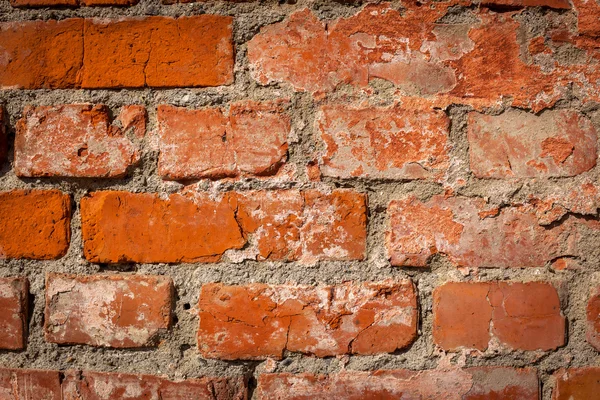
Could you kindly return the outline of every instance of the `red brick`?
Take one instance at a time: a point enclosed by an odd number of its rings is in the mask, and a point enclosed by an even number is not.
[[[567,216],[558,224],[544,227],[535,202],[511,205],[501,208],[494,208],[488,205],[481,198],[447,197],[436,195],[426,202],[422,202],[413,197],[391,202],[388,208],[390,223],[386,236],[388,252],[393,265],[422,267],[427,265],[429,257],[435,254],[443,254],[453,263],[458,266],[479,267],[542,267],[548,262],[563,257],[575,257],[581,255],[577,244],[581,237],[579,227],[583,225],[575,216]]]
[[[597,398],[597,396],[600,391],[600,367],[585,367],[583,368],[572,368],[559,370],[554,375],[556,382],[552,397],[553,400],[585,400]]]
[[[141,400],[152,399],[228,400],[247,400],[247,384],[243,378],[205,377],[175,381],[155,376],[84,371],[80,373],[75,371],[69,371],[63,384],[63,400],[94,400],[117,399]]]
[[[351,191],[339,190],[328,194],[312,191],[293,191],[226,193],[219,199],[212,199],[206,194],[188,191],[171,195],[165,200],[154,194],[135,194],[123,192],[96,192],[81,200],[81,207],[85,257],[90,261],[112,263],[123,262],[218,262],[225,251],[245,248],[238,256],[242,258],[299,261],[312,264],[318,260],[351,260],[364,258],[366,245],[366,201],[363,195]]]
[[[50,273],[46,278],[45,338],[49,342],[63,344],[86,344],[94,346],[121,348],[144,347],[156,345],[157,336],[169,328],[171,321],[171,309],[173,301],[173,284],[171,278],[159,276],[133,275],[105,275],[81,276]]]
[[[288,136],[290,132],[290,120],[283,112],[283,108],[280,102],[259,103],[255,102],[233,103],[228,111],[221,108],[211,108],[196,110],[163,105],[158,107],[158,118],[160,142],[159,172],[164,179],[192,179],[272,175],[278,172],[280,166],[287,160]]]
[[[471,169],[475,176],[482,178],[506,178],[557,177],[574,176],[589,170],[596,165],[597,151],[597,133],[590,120],[577,112],[561,110],[546,111],[539,116],[534,114],[516,110],[511,110],[497,116],[484,115],[475,112],[469,113],[468,134]]]
[[[83,19],[67,19],[60,21],[36,21],[6,22],[0,23],[0,65],[2,69],[0,76],[0,88],[20,88],[24,89],[47,88],[72,88],[78,86],[78,74],[82,64],[84,43],[83,36]]]
[[[258,379],[257,399],[297,400],[312,399],[337,399],[352,400],[375,399],[382,400],[409,399],[480,400],[538,400],[540,393],[537,375],[534,369],[516,369],[501,367],[479,367],[464,369],[411,371],[407,370],[380,370],[372,372],[342,372],[336,375],[293,374],[285,373],[260,375]]]
[[[232,17],[209,15],[198,15],[178,18],[160,17],[129,18],[118,20],[86,20],[84,29],[85,45],[81,86],[85,88],[146,87],[188,87],[225,85],[233,82]]]
[[[445,350],[454,351],[464,348],[484,351],[491,347],[503,347],[522,350],[551,350],[565,344],[565,318],[561,313],[560,302],[556,290],[551,284],[540,282],[518,283],[494,282],[461,283],[453,281],[435,289],[433,295],[433,337],[436,344]]]
[[[595,0],[573,0],[574,7],[577,12],[578,22],[577,26],[579,34],[595,37],[600,36],[600,4]]]
[[[8,142],[7,138],[5,118],[6,118],[5,113],[4,107],[0,106],[0,169],[2,168],[4,163],[7,159],[8,147]]]
[[[61,177],[121,177],[126,174],[127,169],[139,161],[140,156],[137,144],[131,139],[144,137],[145,131],[145,108],[141,106],[126,106],[122,108],[119,120],[122,128],[110,123],[109,110],[105,105],[65,105],[50,107],[25,107],[23,118],[17,123],[15,143],[15,159],[14,168],[17,176],[30,177],[56,176]]]
[[[407,179],[440,178],[449,166],[448,147],[449,120],[443,111],[430,111],[419,109],[404,109],[398,106],[382,108],[359,108],[344,106],[323,106],[317,118],[317,127],[325,146],[321,159],[321,171],[323,175],[342,178],[359,177],[386,179]]]
[[[41,399],[46,400],[62,400],[60,376],[58,371],[31,370],[21,369],[0,369],[0,399],[5,400]]]
[[[586,312],[587,320],[587,324],[586,337],[588,342],[595,348],[600,351],[600,286],[593,288],[591,295],[588,301]],[[600,380],[600,374],[599,377]]]
[[[523,7],[546,7],[558,9],[570,9],[571,6],[568,0],[483,0],[480,4],[487,6],[516,7],[518,8]]]
[[[28,282],[26,278],[0,278],[0,349],[16,350],[25,348],[28,323]]]
[[[414,287],[410,281],[387,281],[378,283],[346,283],[341,285],[312,287],[303,286],[254,284],[243,286],[226,286],[218,283],[203,285],[199,303],[199,316],[198,347],[204,358],[237,359],[264,359],[268,357],[281,358],[285,350],[324,357],[345,354],[368,354],[389,353],[408,346],[415,340],[417,333],[417,301]]]
[[[7,192],[0,192],[0,258],[53,259],[59,258],[66,254],[69,246],[70,236],[71,203],[69,196],[56,190],[14,190]]]

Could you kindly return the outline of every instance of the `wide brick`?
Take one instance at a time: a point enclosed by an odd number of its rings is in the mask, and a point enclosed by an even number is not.
[[[396,179],[440,178],[449,166],[448,147],[449,120],[443,111],[416,109],[404,109],[398,106],[383,108],[359,108],[344,106],[323,106],[319,112],[316,124],[325,147],[321,160],[321,171],[323,175],[344,178],[357,177]]]
[[[247,385],[244,378],[240,377],[231,378],[219,377],[204,377],[188,379],[180,381],[173,381],[156,376],[82,371],[84,372],[69,371],[63,383],[63,400],[95,400],[118,399],[138,400],[155,399],[173,400],[177,399],[184,400],[247,400]]]
[[[85,45],[81,86],[85,88],[140,87],[188,87],[225,85],[233,82],[232,17],[209,15],[198,15],[178,18],[162,17],[130,18],[118,20],[86,20],[84,29]]]
[[[62,344],[86,344],[96,346],[120,348],[146,347],[156,345],[159,334],[167,330],[171,323],[171,311],[173,300],[173,284],[171,278],[159,276],[131,275],[105,275],[81,276],[57,274],[52,273],[47,276],[46,286],[45,335],[46,341]]]
[[[16,190],[7,192],[0,192],[0,258],[53,259],[61,258],[68,250],[70,239],[71,202],[69,196],[56,190]]]
[[[23,349],[26,345],[26,340],[28,321],[28,282],[26,278],[0,278],[0,349],[5,349],[14,350]]]
[[[529,350],[551,350],[565,344],[565,318],[561,313],[560,301],[555,288],[550,283],[536,282],[523,283],[507,282],[488,282],[466,283],[455,282],[446,284],[435,289],[433,295],[433,337],[436,344],[445,350],[455,351],[464,348],[484,351],[490,347],[506,347],[510,349]]]
[[[366,245],[366,200],[364,195],[351,191],[341,190],[326,194],[315,191],[291,191],[226,193],[219,199],[210,198],[208,194],[186,191],[163,199],[155,194],[135,194],[123,192],[96,192],[82,199],[81,207],[85,257],[90,261],[111,263],[124,262],[218,262],[225,251],[246,248],[238,255],[244,258],[314,262],[321,260],[356,260],[364,258]]]
[[[146,112],[144,107],[135,105],[122,107],[119,119],[120,127],[110,123],[109,110],[106,106],[83,104],[79,105],[65,105],[50,107],[26,107],[22,119],[18,121],[16,129],[14,170],[18,176],[29,177],[51,176],[68,177],[121,177],[125,175],[128,168],[135,164],[140,158],[138,146],[133,139],[141,139],[145,133]]]
[[[6,117],[4,107],[0,105],[0,170],[4,165],[4,164],[7,159],[8,147],[8,143],[6,125]]]
[[[468,131],[470,166],[475,176],[482,178],[507,178],[556,177],[574,176],[589,170],[596,165],[597,153],[597,133],[590,120],[578,112],[562,110],[546,111],[539,116],[534,114],[516,110],[511,110],[497,116],[484,115],[474,112],[469,113]]]
[[[61,389],[60,375],[58,371],[31,370],[21,369],[0,369],[0,399],[5,400],[21,400],[25,399],[56,400],[63,400]]]
[[[284,351],[304,353],[323,357],[346,354],[367,354],[390,353],[406,347],[415,340],[417,333],[417,301],[413,283],[406,280],[374,283],[345,283],[340,285],[311,287],[304,286],[253,284],[242,286],[228,286],[221,284],[207,284],[202,287],[199,303],[199,313],[198,348],[204,357],[232,360],[237,359],[264,359],[268,357],[281,358]]]
[[[422,267],[427,265],[429,257],[436,254],[443,254],[453,263],[459,266],[478,267],[542,267],[548,262],[564,257],[575,257],[582,254],[577,242],[581,239],[580,229],[586,223],[575,217],[567,216],[558,224],[543,226],[536,203],[532,202],[511,205],[501,208],[489,206],[482,198],[448,197],[437,195],[424,203],[413,197],[391,202],[388,208],[390,223],[386,236],[388,254],[393,265]]]
[[[554,374],[555,381],[556,381],[552,397],[553,400],[585,400],[597,398],[600,391],[600,367],[585,367],[583,368],[577,368],[561,369]]]
[[[6,22],[0,23],[0,84],[0,88],[21,88],[25,89],[46,88],[72,88],[77,86],[78,80],[78,75],[83,59],[83,19],[67,19],[60,21],[36,21]]]
[[[540,395],[539,384],[536,372],[532,369],[515,369],[503,367],[479,367],[464,369],[411,371],[407,370],[381,370],[370,372],[344,372],[334,375],[292,374],[286,373],[259,375],[256,397],[260,399],[298,400],[311,399],[337,399],[352,400],[375,399],[381,400],[412,399],[477,400],[492,399],[538,400]]]
[[[162,177],[168,179],[191,179],[273,175],[287,159],[288,137],[291,129],[289,117],[283,113],[284,109],[281,102],[245,102],[232,104],[228,110],[221,108],[210,108],[195,110],[163,105],[158,107],[158,117],[160,144],[159,172]]]
[[[600,286],[598,286],[593,288],[588,302],[586,310],[587,322],[586,337],[588,342],[595,348],[600,352]]]

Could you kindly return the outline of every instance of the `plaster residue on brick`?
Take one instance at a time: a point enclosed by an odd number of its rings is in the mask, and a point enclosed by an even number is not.
[[[417,316],[417,307],[414,287],[410,281],[387,282],[357,284],[349,283],[333,286],[319,286],[315,287],[286,285],[272,286],[261,284],[253,284],[245,286],[227,286],[220,284],[208,284],[203,286],[199,304],[199,319],[198,346],[204,357],[226,359],[263,359],[267,357],[281,358],[285,351],[313,354],[319,357],[347,354],[374,354],[394,351],[408,346],[416,338]]]

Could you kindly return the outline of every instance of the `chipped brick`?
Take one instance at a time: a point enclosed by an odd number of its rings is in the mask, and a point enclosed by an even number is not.
[[[25,348],[26,344],[28,321],[28,297],[29,293],[28,286],[28,282],[26,278],[0,278],[0,349],[17,350]]]

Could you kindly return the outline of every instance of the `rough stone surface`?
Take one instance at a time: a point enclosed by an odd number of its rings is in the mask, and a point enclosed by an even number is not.
[[[45,337],[48,342],[64,344],[85,344],[96,346],[119,348],[148,347],[157,344],[158,335],[168,329],[171,324],[171,310],[173,299],[173,281],[168,277],[136,275],[132,276],[110,275],[82,276],[51,274],[47,276],[46,287]]]
[[[560,301],[556,290],[551,284],[539,282],[520,283],[516,282],[496,282],[462,283],[453,282],[436,288],[433,293],[433,337],[436,344],[445,350],[455,351],[463,348],[484,351],[491,347],[505,347],[509,349],[530,350],[551,350],[563,345],[565,341],[565,318],[561,312]]]
[[[53,259],[59,258],[66,254],[69,246],[70,234],[71,202],[69,196],[56,190],[14,190],[7,192],[0,192],[0,258]]]
[[[27,339],[28,297],[29,293],[27,279],[23,278],[0,278],[0,349],[17,350],[26,347]]]
[[[442,111],[408,110],[400,108],[353,108],[345,106],[325,106],[320,109],[316,125],[326,148],[321,157],[320,169],[323,175],[342,178],[360,177],[386,179],[406,179],[441,178],[449,166],[448,147],[449,119]]]
[[[29,7],[33,8],[40,7],[66,7],[89,6],[129,6],[137,4],[139,0],[10,0],[10,4],[14,7],[18,7],[22,8]]]
[[[146,112],[143,106],[123,106],[119,120],[121,128],[111,124],[107,108],[102,105],[62,105],[53,107],[29,107],[24,110],[24,116],[17,124],[15,144],[15,159],[14,168],[17,175],[23,177],[53,176],[66,177],[123,177],[129,168],[139,161],[139,151],[134,140],[143,138],[145,131]]]
[[[475,176],[482,178],[505,178],[556,177],[572,176],[588,171],[596,165],[597,153],[597,133],[590,120],[579,113],[571,111],[545,111],[539,116],[521,111],[511,110],[497,116],[490,116],[474,112],[469,114],[469,126],[468,130],[470,166]]]
[[[266,374],[259,377],[257,398],[261,400],[277,398],[282,400],[321,399],[342,398],[346,400],[373,399],[389,400],[401,398],[464,400],[494,399],[513,400],[537,400],[539,396],[539,384],[535,371],[531,369],[521,369],[482,367],[478,368],[422,371],[398,370],[368,372],[344,372],[330,376],[307,374]]]
[[[283,108],[280,102],[259,103],[254,102],[232,104],[228,111],[218,108],[196,110],[162,105],[158,108],[158,118],[160,141],[159,173],[165,179],[191,179],[273,175],[277,173],[281,165],[286,161],[290,131],[290,122],[288,117],[283,114]]]
[[[15,369],[3,369],[0,369],[0,398],[4,400],[38,399],[43,400],[62,400],[60,376],[58,371]]]
[[[415,340],[417,332],[417,305],[415,291],[411,281],[387,282],[310,287],[306,286],[252,284],[245,286],[226,286],[222,284],[211,284],[203,286],[198,307],[199,315],[198,347],[204,357],[224,359],[264,359],[268,357],[282,358],[284,351],[312,354],[321,357],[349,354],[366,354],[389,353],[406,347]]]
[[[592,399],[596,397],[600,390],[600,368],[596,367],[588,367],[586,368],[575,368],[561,369],[554,375],[556,382],[552,399],[555,400],[577,400]]]

